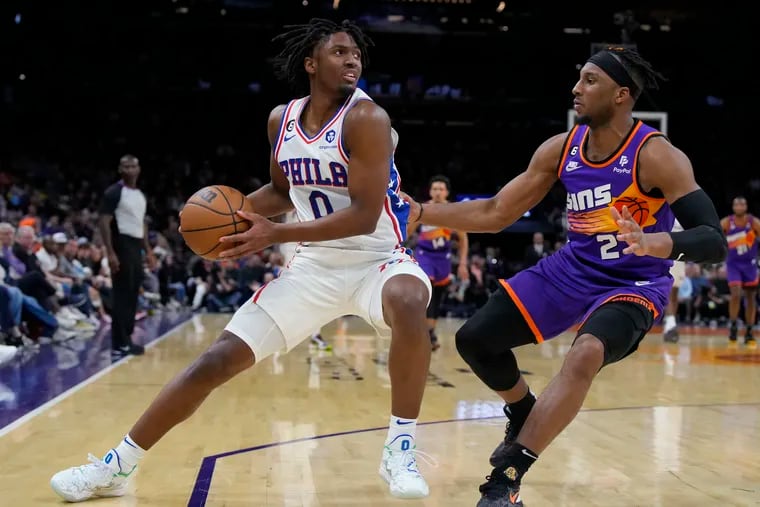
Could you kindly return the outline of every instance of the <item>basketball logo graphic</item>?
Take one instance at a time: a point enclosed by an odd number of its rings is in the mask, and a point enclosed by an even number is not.
[[[626,206],[634,220],[641,226],[643,226],[649,216],[649,207],[647,201],[640,198],[628,196],[623,196],[614,201],[614,207],[622,214],[623,207]]]

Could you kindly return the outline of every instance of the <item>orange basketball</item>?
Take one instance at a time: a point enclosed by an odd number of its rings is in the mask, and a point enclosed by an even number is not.
[[[232,187],[221,185],[212,185],[200,189],[187,200],[181,212],[180,219],[181,233],[186,244],[194,253],[208,260],[215,260],[224,249],[229,248],[235,244],[223,244],[218,241],[220,237],[245,232],[250,226],[250,222],[237,215],[237,210],[253,211],[249,201],[243,193]]]
[[[624,196],[615,201],[614,205],[617,210],[622,213],[623,206],[627,207],[633,218],[640,226],[643,226],[649,216],[649,208],[646,200],[634,197]]]

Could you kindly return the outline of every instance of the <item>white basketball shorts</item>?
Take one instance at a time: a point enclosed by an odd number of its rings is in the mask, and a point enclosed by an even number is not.
[[[258,341],[265,330],[257,329],[261,324],[256,307],[264,310],[281,330],[284,340],[282,347],[289,351],[308,337],[315,330],[343,315],[356,315],[364,319],[382,336],[389,336],[390,328],[383,318],[382,299],[382,287],[393,276],[404,274],[415,276],[424,283],[428,291],[428,304],[432,290],[429,279],[407,249],[401,247],[389,253],[306,246],[299,246],[288,269],[282,271],[279,277],[260,288],[233,316],[225,329],[242,339],[252,348],[258,362],[277,351],[271,345],[272,339],[263,344]]]

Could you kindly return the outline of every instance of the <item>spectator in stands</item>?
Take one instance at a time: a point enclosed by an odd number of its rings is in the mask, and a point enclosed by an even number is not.
[[[104,320],[105,314],[100,293],[92,284],[92,275],[91,270],[86,269],[77,258],[79,247],[78,239],[68,239],[59,254],[58,263],[60,273],[73,281],[71,292],[74,294],[81,294],[85,299],[83,311],[88,317],[88,321],[96,327],[100,326],[101,320]]]
[[[694,297],[694,290],[691,279],[687,275],[679,286],[677,298],[678,300],[678,305],[677,318],[681,315],[684,317],[680,320],[684,320],[691,324],[692,309],[692,305]]]
[[[726,269],[724,264],[717,269],[709,270],[707,278],[708,284],[702,287],[702,296],[700,300],[699,312],[704,322],[708,323],[713,327],[718,324],[725,324],[728,320],[728,306],[730,298],[730,291],[726,276]]]
[[[496,280],[490,275],[486,269],[486,261],[484,257],[477,254],[471,256],[469,268],[470,275],[469,282],[466,287],[465,296],[465,302],[479,308],[487,301],[492,291],[496,288],[494,284]]]
[[[27,212],[25,216],[19,221],[19,228],[24,227],[30,227],[34,232],[36,237],[41,231],[42,227],[42,223],[41,219],[38,215],[37,208],[35,204],[30,203],[27,208]]]
[[[693,288],[693,293],[692,306],[694,313],[691,317],[692,322],[695,324],[701,323],[701,319],[700,310],[705,294],[709,288],[709,280],[704,276],[702,267],[699,264],[691,263],[686,266],[687,273],[687,277],[689,277]]]
[[[211,271],[211,281],[208,294],[206,298],[206,306],[210,312],[230,312],[236,310],[242,294],[238,287],[237,280],[232,272],[233,268],[230,262],[222,262],[214,265]]]
[[[523,259],[524,268],[530,267],[538,263],[543,258],[547,256],[551,253],[547,242],[545,241],[543,233],[539,232],[535,232],[533,235],[532,244],[527,247],[526,248]]]
[[[16,230],[15,241],[11,248],[12,257],[8,257],[11,268],[9,277],[14,280],[14,284],[25,294],[34,297],[42,307],[54,314],[60,310],[60,306],[56,297],[56,289],[46,278],[34,253],[36,242],[36,234],[30,226],[21,226]],[[59,322],[62,326],[73,325],[73,322]],[[21,264],[11,262],[12,258],[17,259]],[[21,275],[16,278],[16,274]]]
[[[40,328],[40,335],[50,338],[56,341],[63,341],[76,335],[76,331],[59,328],[57,319],[30,296],[23,294],[20,288],[4,283],[7,278],[6,263],[4,259],[0,259],[0,343],[16,347],[35,345],[30,338],[21,330],[22,324],[22,317],[26,316],[29,327]]]

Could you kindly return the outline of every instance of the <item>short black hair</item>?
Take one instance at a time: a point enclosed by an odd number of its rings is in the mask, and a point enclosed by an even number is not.
[[[135,155],[127,153],[120,157],[119,162],[119,166],[127,162],[135,162],[139,164],[139,160]]]
[[[294,91],[301,93],[308,93],[309,87],[309,79],[304,67],[305,58],[312,56],[314,48],[325,41],[332,35],[336,33],[344,32],[351,36],[357,45],[361,53],[361,62],[363,67],[367,67],[369,63],[367,48],[375,43],[354,23],[348,20],[343,20],[340,24],[330,20],[319,18],[313,18],[306,24],[284,26],[288,30],[273,38],[273,42],[281,42],[285,45],[282,50],[274,59],[275,73],[278,78],[287,81]]]
[[[659,89],[659,85],[660,81],[667,81],[667,78],[653,68],[652,64],[641,56],[636,49],[628,47],[610,47],[606,50],[617,57],[638,87],[639,90],[634,98],[637,99],[642,92],[648,89]]]
[[[435,175],[430,179],[429,183],[429,187],[431,187],[433,183],[440,182],[444,183],[446,187],[447,191],[449,191],[450,193],[451,188],[451,184],[450,180],[447,176],[439,174],[440,175]]]

